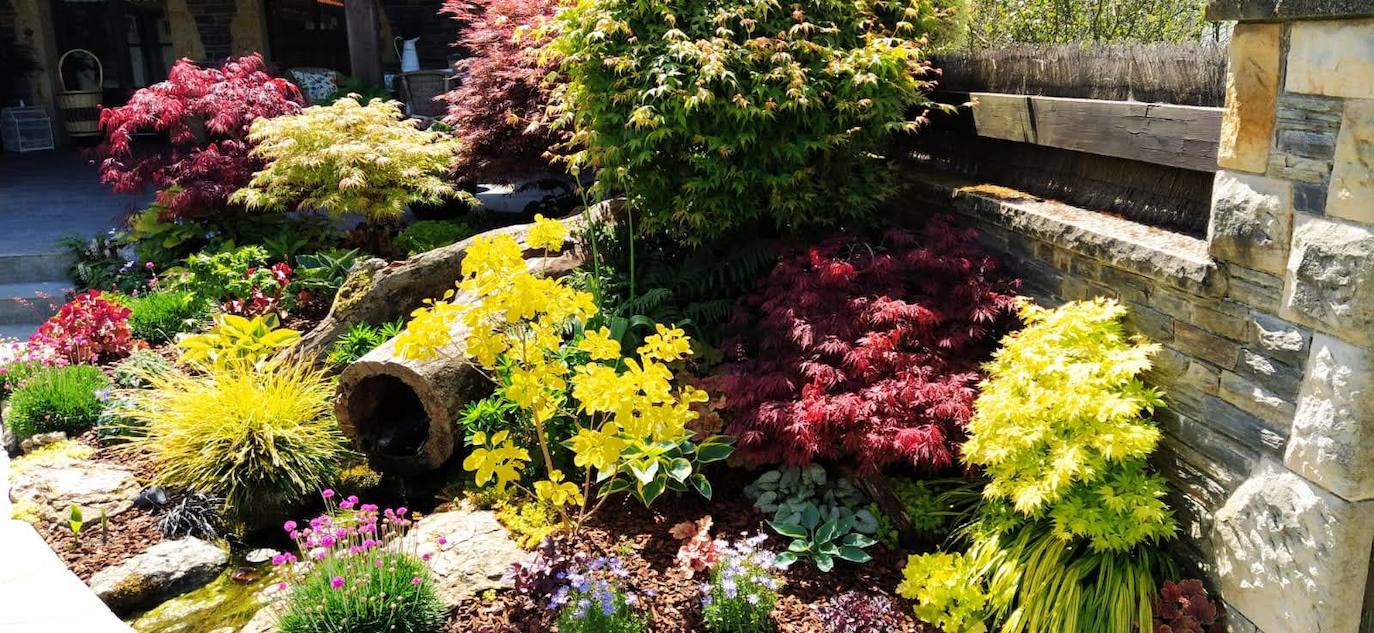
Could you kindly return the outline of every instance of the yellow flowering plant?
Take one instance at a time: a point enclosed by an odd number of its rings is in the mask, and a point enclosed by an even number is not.
[[[696,442],[687,425],[698,416],[692,405],[709,400],[705,391],[675,381],[673,366],[692,354],[690,341],[682,329],[661,323],[629,357],[610,328],[602,326],[595,295],[570,286],[567,279],[541,278],[527,270],[519,243],[509,235],[477,237],[463,261],[457,289],[415,311],[405,330],[397,337],[396,348],[405,358],[429,360],[454,348],[454,332],[462,332],[463,353],[497,385],[498,391],[518,408],[518,419],[507,421],[513,427],[528,423],[538,450],[547,479],[533,483],[532,495],[556,508],[566,529],[576,529],[613,494],[627,491],[647,505],[669,490],[683,492],[693,489],[709,499],[713,490],[700,465],[725,459],[733,450],[732,439],[715,435]],[[484,431],[472,435],[473,450],[463,465],[476,473],[477,484],[521,485],[522,471],[535,447],[518,447],[509,429],[489,435]],[[551,252],[561,250],[569,232],[561,223],[538,216],[525,241],[530,247]],[[569,458],[582,475],[580,482],[567,477],[558,466]],[[555,423],[566,429],[566,438],[550,438],[548,428]]]

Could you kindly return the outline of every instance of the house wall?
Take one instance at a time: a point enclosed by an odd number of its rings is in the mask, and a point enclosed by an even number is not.
[[[1301,3],[1228,0],[1212,4],[1212,19],[1240,20],[1231,46],[1226,101],[1207,238],[1198,239],[1002,189],[926,174],[914,190],[918,200],[956,210],[1027,281],[1027,293],[1048,304],[1096,296],[1114,296],[1131,307],[1131,327],[1164,345],[1148,378],[1165,389],[1168,408],[1156,416],[1166,435],[1157,464],[1174,485],[1173,506],[1183,528],[1179,545],[1210,579],[1228,605],[1230,630],[1271,633],[1354,633],[1360,630],[1374,539],[1374,81],[1374,18],[1374,2],[1313,3],[1320,15],[1293,13]],[[1332,6],[1350,7],[1350,17]]]

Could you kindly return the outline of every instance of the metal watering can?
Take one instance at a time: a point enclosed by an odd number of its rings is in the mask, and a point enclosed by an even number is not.
[[[418,57],[417,44],[419,37],[408,39],[398,36],[394,38],[393,45],[401,64],[401,72],[412,72],[420,70],[420,63]]]

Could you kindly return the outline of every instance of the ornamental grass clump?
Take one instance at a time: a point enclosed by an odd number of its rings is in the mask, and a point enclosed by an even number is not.
[[[647,506],[667,491],[683,492],[693,489],[709,499],[712,489],[701,466],[727,457],[733,449],[729,440],[716,435],[696,441],[687,425],[699,415],[691,405],[708,400],[706,392],[675,381],[673,366],[691,355],[690,342],[682,329],[659,324],[632,358],[622,355],[621,344],[599,320],[594,295],[572,288],[566,279],[541,278],[527,271],[522,247],[510,234],[475,238],[461,264],[463,301],[453,301],[454,292],[415,311],[405,330],[396,339],[396,351],[408,359],[432,359],[448,349],[457,324],[466,333],[463,350],[517,409],[500,430],[474,432],[468,440],[473,446],[462,466],[476,473],[476,485],[516,486],[557,511],[564,530],[575,531],[614,493],[629,492]],[[538,216],[526,239],[529,248],[560,251],[569,235],[563,224]],[[526,487],[521,477],[535,450],[544,467],[542,479]],[[567,437],[561,442],[549,439],[549,427],[567,428]],[[572,475],[559,468],[571,451]]]
[[[459,143],[446,133],[419,129],[416,121],[405,117],[398,102],[375,99],[364,105],[351,95],[326,106],[313,106],[293,115],[261,120],[253,125],[248,139],[257,144],[252,155],[265,161],[267,165],[230,199],[253,210],[324,210],[336,216],[348,213],[360,214],[375,223],[400,219],[409,204],[437,204],[446,198],[461,194],[446,180]]]
[[[422,544],[406,536],[413,524],[405,508],[381,509],[373,504],[361,504],[355,495],[336,502],[333,489],[323,490],[328,511],[310,520],[306,527],[289,520],[282,526],[296,544],[298,553],[278,554],[272,564],[287,567],[293,575],[277,587],[288,592],[277,626],[282,633],[371,633],[395,631],[402,633],[436,633],[443,630],[446,615],[426,563],[432,553],[418,554]],[[445,538],[432,546],[447,547]]]
[[[545,55],[558,60],[565,83],[553,92],[556,123],[571,130],[571,170],[596,172],[598,194],[623,191],[645,230],[670,232],[694,244],[749,224],[764,222],[786,227],[810,224],[834,226],[869,214],[892,180],[881,154],[893,133],[916,130],[934,75],[924,57],[919,22],[927,0],[864,1],[804,0],[785,3],[696,0],[647,4],[638,0],[580,0],[569,2],[557,16],[557,34]]]
[[[112,381],[98,368],[87,364],[41,368],[30,374],[10,396],[8,413],[4,423],[20,440],[36,434],[59,431],[74,436],[93,428],[97,423],[103,409],[102,399],[107,396]]]
[[[781,582],[775,575],[786,567],[772,552],[758,548],[767,539],[767,535],[760,534],[734,543],[718,542],[719,559],[711,568],[709,581],[701,585],[704,624],[706,629],[715,633],[766,633],[776,629],[771,613],[776,603]]]
[[[255,365],[241,363],[205,366],[203,375],[171,373],[151,377],[153,388],[131,392],[134,408],[125,414],[144,429],[120,449],[150,456],[155,482],[168,488],[196,491],[223,498],[227,516],[250,527],[303,499],[333,479],[348,452],[332,413],[333,380],[306,363],[268,362]]]
[[[589,561],[585,566],[576,566],[563,573],[562,585],[555,590],[549,601],[548,608],[558,610],[557,625],[560,633],[641,633],[648,630],[648,618],[637,611],[639,600],[637,594],[626,591],[623,586],[629,574],[617,557],[599,557]]]
[[[1146,460],[1159,441],[1159,431],[1147,416],[1162,403],[1159,393],[1139,381],[1158,346],[1124,332],[1125,308],[1111,300],[1095,299],[1048,310],[1026,303],[1021,310],[1026,329],[1006,337],[987,370],[962,456],[966,464],[980,467],[988,479],[984,503],[973,522],[956,532],[956,542],[967,544],[967,551],[910,556],[898,593],[916,602],[916,615],[950,633],[979,632],[994,624],[1004,633],[1128,633],[1150,626],[1155,588],[1173,566],[1157,545],[1173,536],[1177,527],[1164,500],[1164,481],[1149,470]]]

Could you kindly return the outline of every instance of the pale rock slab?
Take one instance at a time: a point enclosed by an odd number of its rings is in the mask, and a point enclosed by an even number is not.
[[[1374,98],[1374,53],[1374,19],[1298,21],[1291,24],[1290,45],[1287,60],[1286,89],[1291,92],[1360,99]]]
[[[1215,514],[1211,538],[1217,555],[1217,573],[1223,597],[1260,630],[1314,633],[1357,633],[1361,609],[1352,605],[1362,604],[1371,548],[1374,544],[1374,503],[1351,503],[1329,493],[1267,457],[1257,464],[1249,479],[1236,490]]]
[[[1278,23],[1240,23],[1235,28],[1230,47],[1226,86],[1226,94],[1217,164],[1223,168],[1264,174],[1267,166],[1274,126],[1274,119],[1279,89],[1282,25]]]
[[[146,551],[119,564],[96,573],[90,580],[90,587],[102,601],[117,613],[126,614],[141,608],[151,606],[201,586],[213,580],[229,563],[228,554],[220,547],[202,540],[191,537],[183,539],[158,543]]]
[[[524,553],[514,542],[490,511],[454,511],[425,516],[407,536],[413,542],[417,555],[432,554],[428,565],[435,582],[436,592],[446,608],[452,609],[464,600],[483,591],[503,587],[501,578]],[[438,543],[441,536],[447,543]]]
[[[1363,226],[1298,214],[1288,266],[1288,273],[1281,316],[1286,319],[1318,328],[1351,342],[1374,345],[1374,226]]]
[[[1340,131],[1337,138],[1333,170],[1327,196],[1326,215],[1374,225],[1374,100],[1351,100],[1345,101],[1345,109]]]
[[[1209,232],[1209,251],[1214,258],[1256,270],[1281,275],[1285,270],[1293,221],[1292,182],[1222,170],[1215,176]]]
[[[1374,361],[1374,353],[1318,333],[1314,339],[1285,457],[1286,466],[1345,499],[1358,501],[1374,499]]]
[[[86,517],[97,517],[102,509],[109,516],[114,516],[131,508],[141,487],[131,471],[98,462],[63,457],[52,462],[12,473],[10,497],[15,503],[26,502],[34,504],[46,519],[57,521],[66,519],[73,505],[79,506]]]

